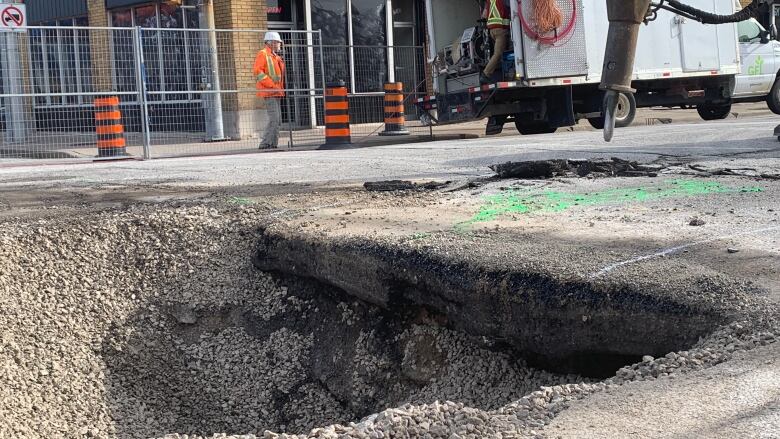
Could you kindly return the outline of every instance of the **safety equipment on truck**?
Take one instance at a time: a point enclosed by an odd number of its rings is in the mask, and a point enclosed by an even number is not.
[[[558,5],[556,0],[532,0],[536,29],[540,34],[544,34],[552,32],[562,26],[563,15]]]
[[[551,30],[546,32],[542,30],[548,28],[556,23],[555,8],[562,15],[557,4],[557,0],[531,0],[535,17],[535,26],[531,24],[528,17],[526,17],[523,11],[523,0],[518,0],[518,14],[524,33],[530,38],[542,44],[550,45],[554,45],[562,41],[570,35],[575,30],[578,15],[577,0],[571,0],[572,4],[572,13],[567,23],[561,31],[557,31],[563,25],[562,22]],[[537,15],[537,4],[543,16]],[[547,2],[552,3],[554,7],[549,4],[541,4]],[[538,22],[542,19],[542,25]],[[552,31],[553,35],[549,35]]]

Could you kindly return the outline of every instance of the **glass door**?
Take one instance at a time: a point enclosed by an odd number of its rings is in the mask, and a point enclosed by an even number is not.
[[[393,0],[393,57],[395,73],[395,80],[403,83],[405,93],[415,93],[424,89],[423,77],[425,59],[422,50],[419,46],[419,41],[416,16],[418,16],[414,0]],[[406,105],[405,109],[408,117],[416,113],[414,105]]]
[[[307,52],[307,37],[305,33],[294,31],[301,28],[302,4],[301,0],[267,0],[268,16],[268,29],[279,32],[284,43],[281,55],[285,59],[286,71],[285,81],[288,91],[282,105],[282,121],[294,129],[311,126],[308,97],[309,93],[305,91],[309,86]]]

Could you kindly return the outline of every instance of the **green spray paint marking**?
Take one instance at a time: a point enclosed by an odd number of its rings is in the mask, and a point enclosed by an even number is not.
[[[633,202],[641,202],[666,198],[700,196],[710,194],[744,192],[763,192],[762,187],[742,187],[736,188],[725,186],[718,182],[683,180],[671,180],[658,187],[642,187],[611,189],[605,191],[581,194],[553,191],[535,192],[527,190],[506,190],[497,195],[486,197],[485,203],[471,219],[456,225],[456,229],[477,223],[490,221],[507,214],[529,214],[539,212],[561,212],[576,206],[584,206]]]

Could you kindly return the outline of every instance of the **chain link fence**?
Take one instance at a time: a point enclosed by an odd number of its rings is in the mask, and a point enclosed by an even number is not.
[[[0,159],[92,158],[149,158],[212,154],[256,150],[267,122],[263,99],[258,98],[252,69],[257,52],[262,49],[265,30],[219,30],[123,27],[69,27],[29,27],[17,32],[0,33],[0,132]],[[324,113],[324,88],[338,79],[347,83],[353,143],[372,142],[383,129],[383,84],[389,80],[404,83],[407,126],[412,135],[431,136],[430,128],[421,124],[413,102],[425,93],[425,59],[422,47],[324,46],[319,31],[280,31],[285,44],[282,53],[286,66],[280,148],[315,147],[325,142]]]

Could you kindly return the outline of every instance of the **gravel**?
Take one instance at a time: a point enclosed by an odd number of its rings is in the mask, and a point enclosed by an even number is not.
[[[69,437],[79,434],[97,437],[155,435],[182,420],[171,419],[176,410],[155,410],[165,404],[175,406],[190,389],[171,391],[169,401],[147,400],[133,392],[149,384],[155,385],[147,391],[158,396],[165,393],[161,385],[177,386],[179,377],[170,370],[154,370],[155,364],[175,361],[168,349],[176,346],[173,338],[161,336],[177,325],[169,309],[219,309],[230,306],[244,308],[266,319],[292,306],[285,298],[284,290],[270,277],[253,269],[245,256],[250,251],[260,210],[233,207],[228,213],[205,207],[171,207],[167,208],[131,208],[124,211],[89,212],[64,218],[6,220],[0,228],[0,326],[4,327],[0,353],[0,437]],[[136,375],[125,375],[122,366],[136,358],[150,363],[140,365]],[[191,347],[193,355],[214,345],[208,336]],[[304,349],[305,336],[288,340]],[[179,320],[192,318],[179,313]],[[177,373],[187,365],[177,364]],[[216,369],[231,364],[223,361]],[[244,354],[252,348],[242,347]]]
[[[330,438],[346,439],[351,438],[429,437],[434,438],[517,438],[546,437],[544,428],[559,413],[566,409],[572,402],[600,392],[609,392],[628,382],[645,381],[712,367],[730,359],[735,353],[747,351],[777,342],[780,331],[777,321],[760,319],[756,321],[737,322],[725,327],[703,340],[690,350],[672,353],[658,359],[647,356],[639,363],[620,369],[615,377],[599,382],[545,386],[495,410],[487,411],[470,407],[466,404],[449,401],[426,404],[408,404],[364,418],[360,422],[316,428],[305,434],[297,435],[279,434],[268,431],[261,435],[224,436],[219,434],[212,438],[241,439],[272,438],[277,439]],[[160,439],[186,439],[181,434],[166,435]],[[187,439],[201,439],[201,436],[188,436]]]
[[[311,431],[320,425],[343,424],[391,407],[425,407],[425,413],[466,411],[476,432],[491,431],[488,413],[543,385],[583,380],[534,369],[485,341],[451,331],[431,323],[400,325],[384,332],[373,329],[372,312],[364,303],[302,295],[290,290],[285,283],[253,268],[249,259],[269,212],[259,206],[233,206],[216,203],[205,206],[158,205],[99,211],[83,211],[48,219],[14,218],[0,222],[0,324],[3,328],[0,350],[0,437],[160,437],[171,432],[192,438],[194,434],[253,433],[261,437],[266,430],[294,433]],[[311,352],[315,349],[311,322],[327,320],[357,333],[351,355],[334,361],[351,374],[346,383],[323,381],[312,372]],[[403,408],[367,420],[365,425],[405,425]],[[444,431],[449,418],[432,419],[428,423],[420,417],[421,427]],[[374,396],[383,391],[388,397],[378,402]]]

